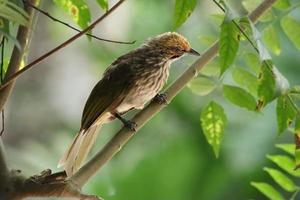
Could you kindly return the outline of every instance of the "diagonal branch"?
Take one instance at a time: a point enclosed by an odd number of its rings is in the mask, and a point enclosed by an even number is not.
[[[28,6],[29,6],[46,16],[51,19],[55,22],[57,22],[70,28],[74,30],[78,32],[82,31],[72,26],[65,22],[54,17],[47,12],[41,9],[36,6],[32,5],[32,4],[25,0],[23,0],[24,4],[28,4]],[[112,40],[98,37],[98,36],[93,35],[89,33],[85,33],[86,35],[96,39],[102,41],[113,43],[124,44],[134,44],[135,42],[136,41],[127,42]]]
[[[105,146],[101,151],[100,151],[87,163],[72,177],[70,179],[71,182],[75,184],[80,188],[107,162],[119,151],[134,134],[135,133],[125,128],[122,128]],[[185,86],[186,84],[196,76],[201,69],[217,55],[219,47],[219,43],[217,40],[212,46],[203,53],[202,57],[197,60],[166,90],[167,98],[168,102],[172,100]],[[152,102],[144,109],[135,115],[132,120],[138,124],[137,131],[165,106]],[[252,22],[255,23],[261,15],[269,9],[276,0],[264,0],[256,9],[249,14],[249,17]]]
[[[89,31],[91,30],[99,23],[109,15],[126,0],[119,0],[115,5],[104,14],[100,17],[94,22],[85,29],[77,34],[73,36],[66,41],[51,50],[38,58],[24,67],[20,70],[14,73],[7,77],[4,82],[0,87],[0,91],[1,91],[5,88],[13,81],[19,76],[23,73],[42,61],[54,53],[70,44],[71,43],[83,35],[84,35]]]

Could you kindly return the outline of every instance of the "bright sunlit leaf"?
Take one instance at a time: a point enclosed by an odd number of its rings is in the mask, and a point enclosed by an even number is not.
[[[284,32],[293,44],[299,49],[300,49],[300,22],[293,18],[289,16],[284,16],[280,22],[282,27],[282,28]]]
[[[265,167],[264,170],[265,171],[271,176],[273,180],[285,190],[289,192],[292,192],[296,190],[297,188],[293,181],[286,175],[280,171],[276,169]]]
[[[174,26],[173,24],[174,29],[176,29],[180,27],[187,19],[190,16],[194,9],[197,3],[197,1],[195,0],[176,0],[175,4],[174,13]]]
[[[215,89],[216,85],[216,83],[212,80],[208,78],[204,77],[198,77],[189,82],[187,86],[191,89],[192,92],[198,95],[203,96],[204,96],[210,93]]]
[[[273,6],[274,7],[280,9],[286,9],[290,7],[291,5],[289,0],[277,0]]]
[[[293,144],[276,144],[275,146],[280,149],[286,152],[287,153],[288,153],[293,156],[294,154],[295,149],[295,145]]]
[[[225,19],[221,25],[220,42],[219,52],[220,60],[221,75],[225,72],[234,61],[238,50],[239,44],[239,40],[238,38],[239,32],[237,28],[234,23],[230,20]]]
[[[273,162],[279,167],[291,175],[298,177],[300,177],[300,170],[294,170],[296,165],[295,166],[295,162],[291,157],[283,155],[267,155],[267,158]]]
[[[254,111],[256,108],[256,101],[254,97],[249,93],[243,89],[235,86],[228,85],[224,85],[223,88],[223,93],[224,97],[230,101],[232,103],[240,107],[246,108],[246,109]]]
[[[297,112],[294,108],[291,101],[287,95],[282,95],[278,97],[277,102],[276,112],[277,116],[277,120],[278,132],[281,133],[285,130],[287,129],[287,128],[292,122],[295,117]]]
[[[87,27],[91,20],[91,17],[90,12],[85,0],[53,0],[56,4],[56,5],[60,7],[70,15],[73,20],[74,21],[83,29]]]
[[[250,184],[262,193],[271,200],[284,200],[284,198],[274,187],[267,183],[261,182],[251,182]]]
[[[274,27],[270,25],[265,30],[264,28],[263,35],[263,40],[266,45],[275,55],[279,55],[281,52],[281,48],[279,38],[277,33]]]
[[[222,106],[213,101],[211,101],[207,106],[202,109],[200,120],[202,129],[206,138],[207,142],[211,145],[214,151],[216,157],[220,156],[219,155],[220,146],[223,138],[225,126],[226,126],[227,120],[224,110]]]

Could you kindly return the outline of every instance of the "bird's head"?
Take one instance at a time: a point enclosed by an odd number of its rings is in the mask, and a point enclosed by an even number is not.
[[[189,43],[187,39],[183,36],[175,32],[167,32],[150,39],[146,42],[147,46],[160,49],[161,51],[167,55],[169,59],[176,59],[184,55],[185,54],[197,55],[197,56],[201,55],[198,52],[191,48]]]

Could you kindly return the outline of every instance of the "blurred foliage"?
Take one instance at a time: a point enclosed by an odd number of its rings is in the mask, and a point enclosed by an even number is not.
[[[100,31],[109,37],[119,37],[123,39],[137,39],[137,44],[124,46],[93,41],[79,40],[74,46],[70,55],[67,50],[44,65],[51,65],[18,81],[9,109],[7,139],[9,160],[14,168],[24,168],[24,174],[30,175],[47,168],[55,168],[58,159],[74,135],[78,126],[81,109],[92,85],[99,79],[99,73],[105,69],[114,59],[137,46],[146,38],[175,29],[188,37],[194,49],[204,49],[211,45],[215,40],[220,39],[219,56],[207,65],[195,79],[188,84],[188,89],[181,92],[168,107],[150,121],[119,154],[102,169],[84,189],[107,199],[179,199],[243,199],[247,198],[264,199],[263,194],[270,199],[284,199],[287,195],[295,196],[300,188],[297,184],[299,172],[293,169],[300,164],[299,147],[292,145],[275,145],[289,154],[276,153],[271,155],[268,153],[279,151],[271,147],[280,140],[291,142],[292,134],[285,134],[275,140],[276,124],[279,133],[288,132],[299,133],[300,126],[299,107],[299,68],[293,67],[299,65],[300,27],[299,2],[295,0],[278,0],[271,9],[260,18],[258,24],[253,25],[244,14],[251,11],[263,0],[220,1],[220,5],[225,9],[225,14],[211,1],[184,0],[168,1],[160,1],[132,0],[125,3],[123,8],[116,12],[117,19],[109,18]],[[107,11],[112,2],[105,0],[53,0],[56,7],[49,1],[45,2],[42,8],[55,14],[68,23],[74,22],[84,30],[98,13]],[[0,3],[0,36],[8,39],[2,63],[7,66],[12,47],[19,44],[15,38],[17,24],[26,25],[27,15],[20,0],[9,1],[3,0]],[[38,57],[44,45],[49,49],[69,35],[75,34],[66,28],[53,25],[49,18],[37,23],[35,36],[31,50],[32,57]],[[98,149],[105,144],[119,126],[117,121],[104,128],[95,148]],[[175,63],[169,79],[174,79],[185,70],[181,66],[186,66],[192,63],[191,57]],[[265,162],[277,164],[274,166],[264,168],[265,174],[261,169]],[[213,150],[206,144],[205,140],[212,146]],[[220,158],[215,160],[213,153]],[[240,32],[241,27],[246,35]],[[268,160],[263,159],[266,153]],[[256,183],[252,180],[263,180]],[[258,193],[254,188],[258,189],[262,194]],[[99,34],[95,28],[93,32]],[[270,175],[274,182],[266,174]]]

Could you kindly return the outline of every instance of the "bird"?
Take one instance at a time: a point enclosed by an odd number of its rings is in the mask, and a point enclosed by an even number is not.
[[[63,155],[59,161],[58,167],[63,167],[68,177],[72,176],[81,167],[94,143],[99,132],[98,130],[102,125],[118,118],[124,125],[127,129],[128,128],[134,132],[137,125],[135,122],[126,119],[122,116],[129,111],[135,109],[142,109],[147,102],[154,100],[161,104],[167,102],[165,93],[159,93],[167,81],[169,74],[170,64],[184,55],[189,54],[199,56],[200,54],[195,50],[191,48],[190,44],[186,38],[177,32],[166,32],[152,38],[147,39],[141,46],[119,57],[105,70],[101,79],[93,88],[87,100],[83,110],[80,129],[72,143]]]

